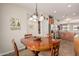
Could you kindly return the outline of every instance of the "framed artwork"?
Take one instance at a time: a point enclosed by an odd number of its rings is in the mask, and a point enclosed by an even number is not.
[[[13,30],[20,30],[21,28],[20,19],[12,17],[11,16],[10,23],[10,29]]]

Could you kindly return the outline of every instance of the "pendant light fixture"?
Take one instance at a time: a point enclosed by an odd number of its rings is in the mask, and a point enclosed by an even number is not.
[[[34,21],[42,21],[46,18],[42,15],[43,14],[39,15],[37,7],[37,3],[36,2],[35,12],[29,19],[29,20]]]
[[[40,27],[41,29],[40,22],[44,20],[46,18],[41,14],[40,16],[38,13],[37,6],[37,2],[36,4],[35,13],[28,19],[35,22],[37,21],[38,23],[38,34],[42,33],[41,32],[41,30]]]

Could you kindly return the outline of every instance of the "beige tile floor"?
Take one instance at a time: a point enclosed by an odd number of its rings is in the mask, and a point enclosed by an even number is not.
[[[60,52],[59,50],[60,56],[75,56],[74,47],[73,42],[68,41],[64,40],[62,40],[60,46]]]

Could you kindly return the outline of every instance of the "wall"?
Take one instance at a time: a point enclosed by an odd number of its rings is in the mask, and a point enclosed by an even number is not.
[[[46,19],[42,21],[41,24],[41,34],[42,36],[46,36],[47,35],[49,31],[48,24],[48,19],[47,21]]]
[[[4,54],[13,50],[13,47],[12,47],[12,39],[15,38],[15,41],[16,41],[17,45],[18,45],[19,49],[23,47],[25,47],[21,44],[20,40],[26,32],[27,33],[27,26],[26,25],[27,25],[27,16],[26,16],[27,10],[21,7],[12,4],[3,4],[2,6],[0,5],[1,6],[0,9],[2,9],[2,11],[0,10],[0,12],[2,12],[2,14],[0,13],[0,16],[1,16],[0,18],[0,56],[1,54]],[[21,22],[21,29],[20,30],[12,30],[10,29],[10,19],[11,19],[11,17],[14,17],[20,19]],[[1,18],[2,17],[2,19]],[[2,15],[2,16],[1,15]]]
[[[2,16],[1,18],[2,14],[2,8],[1,10],[2,5],[0,3],[0,54],[1,52],[2,48],[1,50],[2,44],[1,35],[2,37],[1,33],[2,31],[1,30],[2,20]]]
[[[38,34],[38,21],[34,22],[30,21],[28,21],[27,28],[27,33],[31,33],[35,36],[45,36],[48,32],[48,20],[44,20],[40,22],[40,32],[42,33]]]
[[[48,20],[46,19],[40,22],[40,32],[42,33],[38,34],[38,21],[27,20],[28,24],[27,22],[27,33],[31,33],[35,36],[43,36],[47,34],[48,32]],[[29,20],[29,15],[28,18]]]
[[[12,4],[3,4],[1,5],[0,3],[0,55],[7,54],[5,53],[12,52],[13,48],[12,44],[12,40],[14,37],[19,49],[22,48],[24,48],[24,45],[21,44],[20,40],[24,35],[24,34],[28,33],[32,33],[33,35],[37,35],[38,36],[39,35],[38,32],[38,22],[34,22],[32,25],[32,28],[30,28],[29,23],[31,21],[28,20],[29,16],[28,14],[31,14],[31,12],[29,12],[30,10],[26,8],[22,8],[21,6],[14,4],[16,5]],[[17,18],[20,19],[21,25],[21,29],[19,30],[11,30],[10,27],[10,21],[11,17]],[[48,32],[48,21],[47,20],[43,20],[45,21],[41,22],[41,34],[40,35],[42,35],[42,36],[47,34]]]
[[[35,36],[38,35],[38,22],[36,20],[36,22],[28,20],[27,27],[27,33],[33,33],[31,34]]]

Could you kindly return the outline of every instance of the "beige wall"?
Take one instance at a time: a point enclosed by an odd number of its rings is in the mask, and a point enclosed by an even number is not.
[[[0,16],[1,16],[0,18],[0,56],[1,54],[4,54],[13,50],[13,48],[12,48],[12,43],[11,40],[12,40],[12,38],[15,38],[16,41],[19,48],[25,47],[21,44],[20,40],[26,32],[27,33],[26,31],[27,31],[27,26],[26,25],[27,25],[27,21],[26,20],[27,20],[27,16],[26,16],[27,10],[21,7],[15,5],[12,5],[12,4],[4,4],[2,6],[0,5],[1,6],[0,9],[2,9],[2,11],[0,10],[1,13],[0,13]],[[11,19],[11,17],[14,17],[20,19],[21,22],[21,29],[20,30],[14,30],[13,31],[10,29],[10,19]],[[1,18],[2,17],[2,19]],[[2,13],[2,14],[1,14]],[[1,15],[2,15],[2,16]]]
[[[2,37],[1,33],[2,35],[1,31],[2,33],[1,29],[2,21],[1,23],[2,20],[2,16],[1,18],[2,13],[1,4],[0,5],[0,54],[2,49],[1,50],[2,44],[1,35]]]
[[[45,20],[41,22],[41,34],[42,36],[46,36],[47,35],[49,31],[48,30],[48,20]]]
[[[12,51],[13,50],[12,43],[13,42],[11,42],[14,37],[19,49],[22,48],[24,48],[24,45],[21,44],[20,40],[24,35],[26,33],[32,33],[33,35],[37,35],[38,36],[39,35],[38,32],[38,22],[36,22],[34,23],[32,28],[29,27],[29,23],[30,21],[28,19],[30,15],[27,15],[32,13],[28,11],[30,11],[30,10],[26,8],[21,8],[23,7],[13,4],[2,4],[2,7],[1,5],[0,3],[0,55],[6,54]],[[19,18],[21,22],[21,29],[20,30],[16,30],[12,31],[10,28],[10,21],[11,17]],[[48,23],[47,22],[49,21],[46,20],[42,22],[41,23],[41,34],[40,35],[46,35],[48,32]]]
[[[31,21],[28,21],[27,28],[27,33],[31,33],[35,36],[40,36],[38,35],[42,36],[46,36],[48,33],[48,20],[42,20],[44,21],[40,22],[40,28],[41,26],[40,31],[42,33],[38,34],[38,22],[36,22],[38,21],[34,22],[34,25],[32,21],[32,24]],[[33,28],[30,27],[31,25],[32,27]]]
[[[27,33],[32,33],[34,35],[38,35],[38,22],[36,21],[37,22],[29,21],[28,19],[27,28]]]

